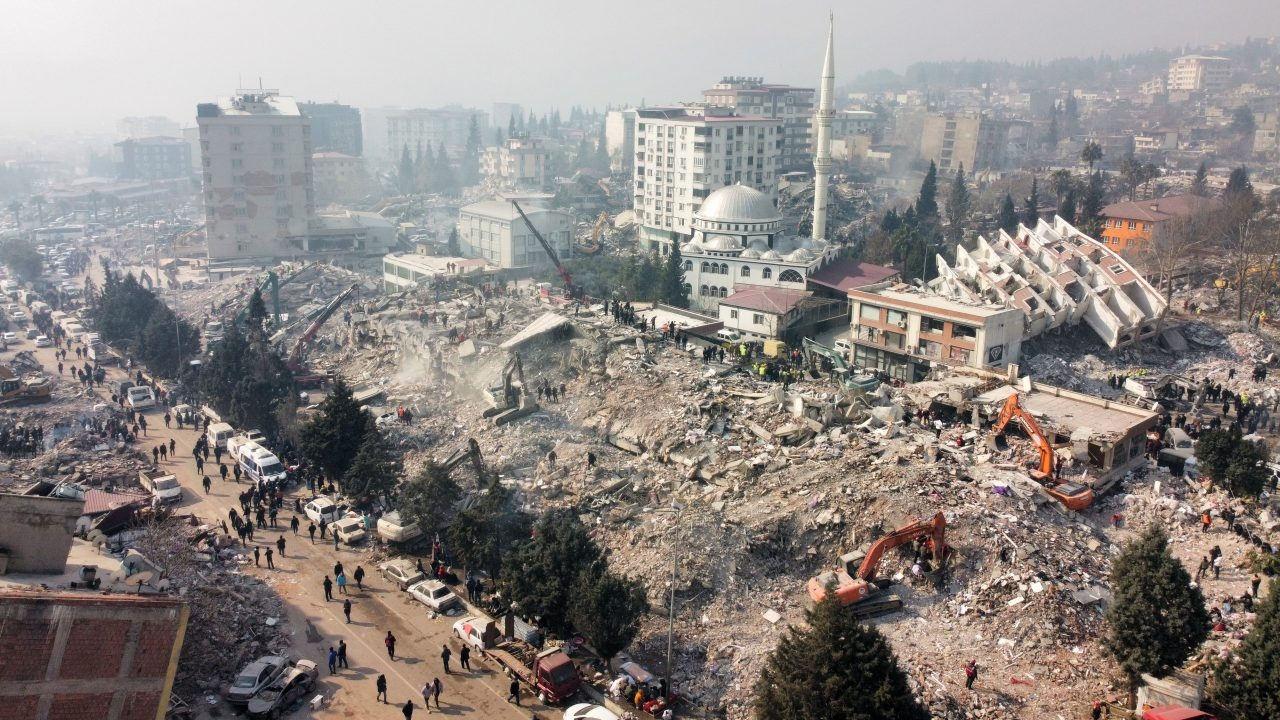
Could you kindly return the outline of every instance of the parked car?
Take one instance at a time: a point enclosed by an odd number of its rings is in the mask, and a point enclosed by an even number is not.
[[[425,605],[432,610],[438,613],[443,613],[455,606],[462,607],[461,600],[443,583],[437,580],[428,579],[416,583],[408,587],[408,592],[412,597]]]
[[[52,347],[53,343],[51,339],[44,335],[38,335],[35,339],[35,345],[37,348]]]
[[[620,720],[618,716],[607,708],[602,706],[590,703],[579,703],[573,705],[566,709],[563,716],[563,720]]]
[[[314,662],[307,660],[299,660],[295,665],[257,693],[248,703],[247,710],[249,717],[258,718],[278,718],[285,712],[314,689],[319,670]]]
[[[332,524],[332,531],[338,536],[339,540],[349,545],[354,545],[364,540],[366,536],[363,520],[358,517],[345,517]]]
[[[156,400],[154,392],[149,386],[137,386],[135,385],[127,390],[126,397],[128,405],[135,409],[141,409],[156,406]]]
[[[247,705],[256,694],[273,682],[294,665],[288,656],[263,656],[247,665],[238,673],[226,695],[227,702],[238,705]]]
[[[482,652],[486,649],[486,641],[483,635],[485,624],[491,622],[488,619],[476,616],[469,616],[454,622],[453,629],[455,636],[475,651]]]
[[[326,497],[318,497],[304,506],[304,514],[313,521],[318,523],[323,519],[326,523],[333,522],[339,515],[339,507],[334,501]]]
[[[18,342],[18,336],[13,332],[4,332],[2,336],[3,339],[6,344],[12,344]]]
[[[425,574],[419,571],[414,563],[406,559],[393,559],[378,565],[379,570],[386,579],[397,584],[398,588],[402,590],[426,578]]]

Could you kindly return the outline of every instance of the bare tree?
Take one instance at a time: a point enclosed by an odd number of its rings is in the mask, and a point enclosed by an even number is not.
[[[1225,264],[1227,281],[1236,293],[1236,320],[1242,320],[1251,317],[1266,290],[1274,284],[1280,264],[1280,235],[1274,206],[1263,207],[1251,196],[1243,201],[1229,202],[1220,214],[1220,235],[1223,241],[1223,260]]]
[[[1195,263],[1195,257],[1212,236],[1214,214],[1207,212],[1201,212],[1173,218],[1160,225],[1149,241],[1140,245],[1136,258],[1149,278],[1162,287],[1166,302],[1166,308],[1160,315],[1157,326],[1162,327],[1171,302],[1175,279]]]

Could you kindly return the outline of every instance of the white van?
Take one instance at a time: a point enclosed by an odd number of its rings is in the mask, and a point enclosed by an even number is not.
[[[209,425],[206,431],[207,441],[211,447],[215,447],[226,448],[227,442],[234,434],[234,430],[230,424],[222,422],[216,422]]]
[[[311,501],[304,506],[304,514],[311,520],[318,523],[323,519],[326,522],[331,522],[337,519],[341,514],[341,508],[330,499],[322,496]]]
[[[140,409],[155,406],[156,402],[155,395],[152,389],[147,386],[136,386],[128,388],[126,395],[128,405],[135,409]]]
[[[240,466],[253,481],[270,481],[283,482],[286,478],[286,469],[277,457],[268,450],[253,442],[247,442],[232,451],[233,455]]]

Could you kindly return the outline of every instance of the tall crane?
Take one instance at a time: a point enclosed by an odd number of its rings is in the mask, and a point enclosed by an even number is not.
[[[564,266],[555,250],[535,227],[519,204],[514,200],[510,201],[524,222],[532,232],[554,265],[565,287],[566,292],[571,299],[580,299],[582,295],[582,290],[574,284],[571,275]]]
[[[340,305],[358,289],[358,284],[353,284],[334,298],[325,306],[295,343],[288,357],[287,362],[291,368],[300,364],[301,355],[323,325],[336,311]]]

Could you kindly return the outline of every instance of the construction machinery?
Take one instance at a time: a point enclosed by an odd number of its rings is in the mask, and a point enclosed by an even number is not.
[[[293,281],[316,264],[306,264],[282,278],[273,270],[269,272],[256,287],[257,292],[262,294],[264,301],[270,302],[273,324],[278,327],[281,323],[281,312],[280,287]],[[241,324],[247,319],[252,296],[252,293],[244,299],[244,304],[238,311],[235,319],[237,324]]]
[[[41,373],[32,373],[25,376],[20,376],[7,366],[0,366],[0,406],[14,406],[47,402],[51,399],[52,381]]]
[[[565,287],[565,291],[569,298],[576,300],[581,299],[583,290],[573,283],[572,276],[564,266],[555,250],[542,235],[530,220],[516,200],[511,200],[512,204],[524,222],[541,245],[555,267]]]
[[[946,520],[943,512],[937,512],[931,519],[914,521],[895,530],[877,540],[868,548],[841,555],[838,569],[820,574],[810,579],[806,588],[813,602],[821,602],[833,590],[837,602],[863,618],[896,610],[902,607],[902,600],[895,595],[882,595],[876,580],[878,566],[885,552],[913,541],[920,541],[923,550],[932,554],[934,570],[942,569],[948,550],[945,541]]]
[[[483,461],[478,442],[473,438],[469,438],[466,446],[458,449],[442,463],[441,467],[446,474],[450,473],[464,461],[470,460],[478,478],[484,478]]]
[[[294,344],[286,360],[286,364],[295,375],[295,380],[302,387],[322,381],[323,377],[310,372],[302,364],[301,357],[306,348],[310,344],[321,327],[332,316],[345,300],[355,293],[359,287],[356,283],[352,285],[332,299],[319,313]]]
[[[1020,404],[1019,395],[1015,392],[1007,398],[992,429],[992,437],[1000,448],[1004,431],[1010,422],[1016,419],[1032,442],[1039,455],[1039,466],[1031,471],[1030,475],[1045,488],[1046,492],[1070,510],[1080,511],[1089,507],[1094,499],[1094,492],[1089,486],[1079,483],[1060,480],[1060,470],[1052,446],[1036,421]]]
[[[539,410],[539,406],[528,391],[523,374],[523,365],[519,353],[513,351],[502,372],[502,385],[489,390],[489,399],[495,405],[482,413],[483,417],[492,418],[495,426],[499,426],[531,414]]]
[[[589,240],[584,241],[577,243],[576,248],[579,252],[588,255],[594,255],[602,249],[601,239],[604,231],[608,226],[611,221],[607,212],[602,211],[593,226]]]
[[[815,341],[809,338],[803,338],[803,348],[808,364],[812,367],[816,367],[815,356],[824,358],[830,362],[835,376],[846,389],[854,389],[866,392],[874,391],[880,385],[880,381],[873,373],[855,373],[853,368],[849,366],[842,353]]]

